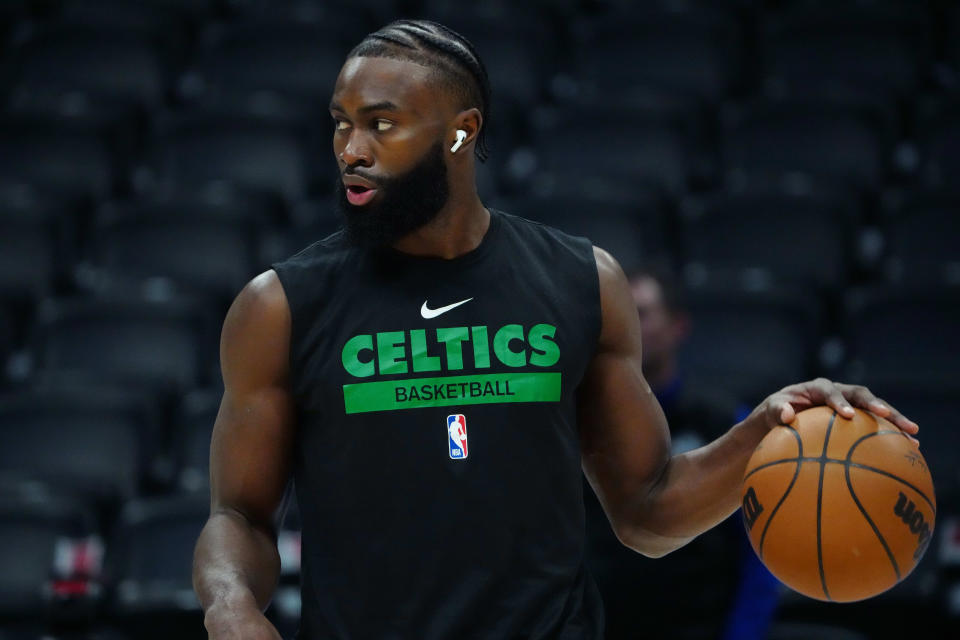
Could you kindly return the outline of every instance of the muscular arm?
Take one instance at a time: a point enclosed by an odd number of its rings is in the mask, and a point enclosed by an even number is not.
[[[849,416],[851,403],[890,419],[908,433],[916,433],[917,426],[873,396],[866,388],[820,380],[788,386],[767,398],[746,418],[713,442],[684,454],[671,457],[669,432],[663,412],[641,372],[641,345],[639,320],[626,279],[616,261],[602,250],[596,249],[601,295],[602,327],[598,348],[578,392],[578,415],[584,471],[599,499],[619,539],[634,550],[654,558],[671,552],[726,518],[736,510],[743,471],[752,452],[772,425],[791,422],[797,410],[824,403]]]
[[[290,322],[287,300],[275,272],[268,271],[251,281],[240,293],[227,313],[222,332],[220,354],[225,390],[213,432],[210,463],[211,485],[211,514],[196,544],[193,574],[194,586],[204,611],[211,638],[219,636],[212,627],[217,627],[224,637],[272,637],[259,613],[268,605],[278,580],[280,564],[277,550],[274,517],[282,499],[289,475],[293,424],[291,396],[287,386]],[[225,626],[223,622],[249,624],[253,617],[257,632],[249,632],[252,626]]]

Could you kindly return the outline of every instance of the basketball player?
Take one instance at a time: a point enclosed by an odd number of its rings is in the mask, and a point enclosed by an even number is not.
[[[211,456],[212,510],[196,547],[194,578],[210,639],[257,640],[280,637],[263,615],[280,573],[273,520],[291,475],[303,522],[301,637],[366,639],[507,638],[595,639],[602,637],[602,612],[595,587],[583,568],[584,522],[581,468],[586,473],[622,543],[647,556],[665,555],[721,521],[738,507],[738,487],[748,456],[766,432],[808,406],[826,404],[847,416],[855,405],[889,417],[910,434],[918,428],[864,389],[819,379],[778,390],[722,436],[701,448],[671,458],[669,428],[641,370],[640,328],[627,281],[613,257],[587,241],[484,207],[475,190],[474,157],[485,158],[484,123],[490,112],[490,84],[478,54],[463,37],[435,23],[401,20],[365,38],[349,55],[337,79],[330,107],[345,228],[256,277],[238,295],[223,324],[221,355],[225,391],[215,426]],[[447,429],[462,421],[466,447],[460,448]],[[603,153],[603,140],[583,154]]]

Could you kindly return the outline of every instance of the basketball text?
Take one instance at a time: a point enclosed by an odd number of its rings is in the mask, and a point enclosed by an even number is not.
[[[751,529],[759,516],[764,510],[757,497],[754,488],[750,487],[745,494],[743,498],[742,509],[744,518],[748,529]]]
[[[918,542],[916,550],[914,554],[914,560],[919,560],[930,541],[932,534],[929,523],[925,519],[923,514],[917,509],[915,503],[907,498],[903,492],[899,492],[899,496],[894,508],[894,514],[899,517],[909,528],[912,533],[918,535]]]

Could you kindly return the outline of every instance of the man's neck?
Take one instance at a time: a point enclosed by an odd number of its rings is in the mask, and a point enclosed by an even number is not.
[[[393,248],[403,253],[424,257],[437,257],[445,259],[452,259],[476,249],[482,241],[490,225],[490,215],[477,196],[476,191],[457,198],[452,195],[448,202],[431,222],[395,242]]]

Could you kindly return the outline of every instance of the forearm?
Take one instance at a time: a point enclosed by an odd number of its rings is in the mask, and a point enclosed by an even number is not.
[[[193,579],[194,587],[204,612],[215,606],[238,607],[254,605],[262,612],[269,603],[279,578],[280,562],[275,539],[272,534],[254,526],[239,512],[225,509],[212,514],[199,537],[194,554]]]
[[[744,470],[751,454],[767,432],[767,428],[760,416],[755,413],[712,442],[697,449],[672,457],[655,484],[643,499],[633,504],[633,513],[627,514],[632,541],[626,541],[630,546],[650,555],[661,555],[682,546],[700,534],[723,521],[739,507],[739,494]]]

